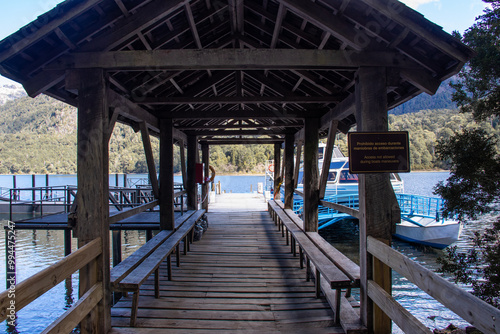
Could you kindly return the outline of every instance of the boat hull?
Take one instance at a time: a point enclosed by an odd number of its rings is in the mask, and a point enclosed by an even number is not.
[[[462,225],[455,221],[446,221],[443,223],[435,222],[426,226],[420,226],[406,222],[396,225],[396,231],[394,236],[400,239],[408,242],[415,243],[442,249],[457,241],[460,235],[462,229]]]

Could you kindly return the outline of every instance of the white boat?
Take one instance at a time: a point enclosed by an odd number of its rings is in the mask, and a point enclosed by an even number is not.
[[[452,220],[437,220],[434,218],[411,215],[402,215],[400,223],[396,225],[396,231],[394,236],[402,240],[412,243],[416,243],[437,248],[442,249],[457,241],[462,231],[462,226],[458,221]]]
[[[442,216],[443,199],[416,195],[404,194],[404,186],[403,182],[397,173],[391,173],[390,177],[401,211],[401,222],[396,225],[396,232],[394,236],[405,241],[434,247],[442,249],[458,240],[462,230],[462,226],[458,220],[438,218]],[[358,203],[358,178],[356,174],[349,173],[349,159],[343,155],[336,146],[332,155],[325,195],[325,200],[338,203],[357,209]],[[355,219],[355,218],[329,208],[319,207],[319,230],[344,219]],[[301,198],[296,196],[294,206],[296,213],[300,214],[302,209]],[[325,146],[319,146],[319,169],[321,170],[323,163],[323,154]],[[302,181],[303,173],[301,168],[299,173],[297,190],[302,191],[303,187]]]

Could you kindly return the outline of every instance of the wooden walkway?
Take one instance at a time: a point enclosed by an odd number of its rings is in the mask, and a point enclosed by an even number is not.
[[[222,210],[223,204],[208,214],[209,228],[201,240],[194,243],[187,255],[181,255],[181,266],[177,269],[174,258],[173,280],[168,282],[166,262],[161,267],[161,298],[154,299],[153,275],[142,287],[136,328],[129,328],[131,296],[121,299],[112,309],[112,333],[283,333],[343,333],[342,329],[334,324],[333,313],[325,299],[316,299],[312,280],[307,283],[305,269],[300,269],[298,258],[293,256],[267,211],[254,211]],[[256,201],[259,199],[247,197],[247,201]]]

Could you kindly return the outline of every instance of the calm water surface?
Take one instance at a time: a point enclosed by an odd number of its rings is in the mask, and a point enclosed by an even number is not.
[[[0,332],[36,333],[41,331],[72,305],[78,296],[78,281],[76,273],[71,279],[61,283],[31,304],[18,312],[17,327],[9,330],[5,322],[0,323]],[[64,255],[64,237],[62,231],[17,231],[17,278],[20,282],[59,260]],[[404,278],[394,273],[393,295],[397,300],[429,328],[442,328],[451,323],[458,325],[467,325],[464,321],[430,297]],[[345,221],[321,231],[324,237],[354,260],[358,261],[359,234],[357,225],[352,222]],[[437,182],[445,180],[449,174],[444,172],[415,173],[400,175],[405,182],[405,192],[421,195],[432,196],[432,189]],[[439,250],[411,245],[407,243],[395,240],[393,247],[429,269],[437,269],[436,259],[443,253]],[[220,181],[222,190],[233,193],[256,191],[258,182],[264,182],[264,176],[223,176],[216,175],[215,182]],[[122,252],[124,259],[145,243],[145,231],[123,231],[122,236]],[[483,223],[475,222],[464,229],[463,235],[457,244],[460,248],[470,247],[467,238],[476,229],[481,228]],[[0,236],[0,284],[5,285],[5,239]],[[50,176],[49,185],[76,184],[76,175],[67,176]],[[31,175],[17,177],[17,187],[31,187]],[[12,175],[0,175],[0,187],[8,188],[12,187]],[[36,176],[36,186],[45,186],[45,175]],[[146,177],[145,173],[138,175],[129,175],[128,179]],[[115,185],[116,179],[113,174],[110,178],[110,185]],[[119,176],[118,185],[123,185],[123,176]],[[73,250],[76,250],[76,239],[73,239]],[[394,333],[402,333],[398,328],[394,328]],[[9,218],[4,215],[0,220]],[[175,181],[181,181],[179,176]]]

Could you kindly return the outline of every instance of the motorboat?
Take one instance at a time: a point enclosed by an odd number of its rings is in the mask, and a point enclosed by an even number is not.
[[[450,219],[444,219],[442,214],[443,200],[439,198],[408,194],[404,194],[404,184],[398,173],[390,173],[390,179],[393,187],[401,210],[401,222],[397,224],[394,236],[405,241],[442,249],[458,240],[462,230],[462,226],[458,220]],[[356,209],[359,207],[358,184],[358,175],[349,173],[349,159],[343,155],[339,149],[335,147],[332,156],[324,200]],[[357,219],[349,215],[320,205],[318,214],[319,230],[345,219]],[[294,211],[300,215],[303,210],[303,199],[295,194],[294,201]],[[324,152],[325,146],[319,146],[319,169],[321,170],[324,163]],[[301,168],[299,172],[297,190],[302,191],[303,187],[303,173]]]

